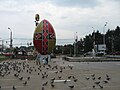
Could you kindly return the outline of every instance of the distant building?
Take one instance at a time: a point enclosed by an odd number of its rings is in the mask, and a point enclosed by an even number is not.
[[[96,49],[96,54],[104,54],[105,56],[106,52],[105,53],[106,49],[106,44],[97,44],[99,45],[95,45]]]

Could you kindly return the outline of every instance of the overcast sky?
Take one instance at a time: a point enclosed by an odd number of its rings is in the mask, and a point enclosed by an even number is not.
[[[111,29],[115,29],[116,26],[120,26],[120,0],[0,0],[0,38],[7,39],[5,38],[9,38],[10,29],[9,31],[8,28],[9,27],[10,27],[13,33],[13,37],[16,38],[27,38],[32,39],[35,28],[34,18],[36,13],[40,14],[40,20],[46,19],[51,23],[55,30],[57,39],[73,39],[74,37],[74,33],[77,32],[78,32],[78,34],[79,38],[83,38],[84,36],[93,32],[93,27],[92,29],[93,26],[95,30],[99,30],[102,34],[103,32],[103,27],[105,24],[105,22],[108,22],[108,24],[106,28],[106,31],[109,27]]]

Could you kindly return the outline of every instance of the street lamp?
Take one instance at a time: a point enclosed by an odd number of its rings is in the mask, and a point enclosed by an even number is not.
[[[106,27],[108,23],[106,21],[105,24],[103,28],[103,39],[104,51],[104,55],[105,53],[106,48],[105,41],[105,27]]]
[[[78,38],[77,31],[74,35],[75,42],[74,43],[74,56],[77,56],[77,44]]]
[[[11,31],[10,27],[7,28],[10,30],[10,51],[12,49],[13,45],[12,44],[13,40],[12,39],[12,29]]]
[[[96,54],[95,41],[95,31],[94,27],[92,27],[93,29],[93,39],[94,39],[93,43],[93,47],[92,54],[93,52],[93,56],[94,58]]]
[[[112,50],[112,55],[114,51],[114,37],[112,33],[112,48],[111,46]]]
[[[1,54],[3,52],[4,46],[4,40],[3,40],[0,38],[1,43],[2,41],[1,46]]]
[[[103,43],[105,46],[105,27],[106,27],[108,23],[106,21],[105,24],[103,28]]]
[[[93,37],[94,41],[93,45],[95,45],[95,31],[94,27],[92,27],[93,29]]]

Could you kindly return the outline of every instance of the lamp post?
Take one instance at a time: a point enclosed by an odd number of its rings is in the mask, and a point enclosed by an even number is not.
[[[106,27],[108,23],[106,21],[105,24],[103,28],[103,39],[104,51],[104,56],[105,54],[106,47],[105,42],[105,27]]]
[[[93,40],[94,38],[93,45],[93,49],[92,54],[93,52],[93,56],[94,58],[96,54],[95,41],[95,31],[94,27],[92,27],[93,29]]]
[[[8,26],[8,28],[10,31],[10,50],[11,50],[13,46],[12,43],[13,42],[12,37],[12,31]]]
[[[3,41],[0,37],[1,45],[1,54],[3,52],[4,46],[4,39]]]
[[[114,52],[114,37],[112,33],[112,44],[111,49],[112,47],[112,55]]]
[[[76,58],[77,54],[77,44],[78,38],[77,31],[74,35],[75,42],[74,43],[74,55]]]
[[[108,23],[106,22],[103,28],[103,43],[105,46],[105,27],[106,27]]]
[[[93,40],[94,38],[93,46],[95,47],[95,31],[94,27],[92,27],[93,29]],[[95,49],[96,48],[94,48],[94,49]]]

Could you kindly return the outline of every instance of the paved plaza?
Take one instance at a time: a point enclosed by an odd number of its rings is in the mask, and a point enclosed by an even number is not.
[[[41,65],[36,65],[36,63],[34,60],[28,61],[30,60],[12,60],[2,61],[0,64],[0,90],[120,90],[120,62],[70,62],[62,60],[62,58],[55,58],[55,59],[50,60],[48,65],[43,65],[41,62]]]

